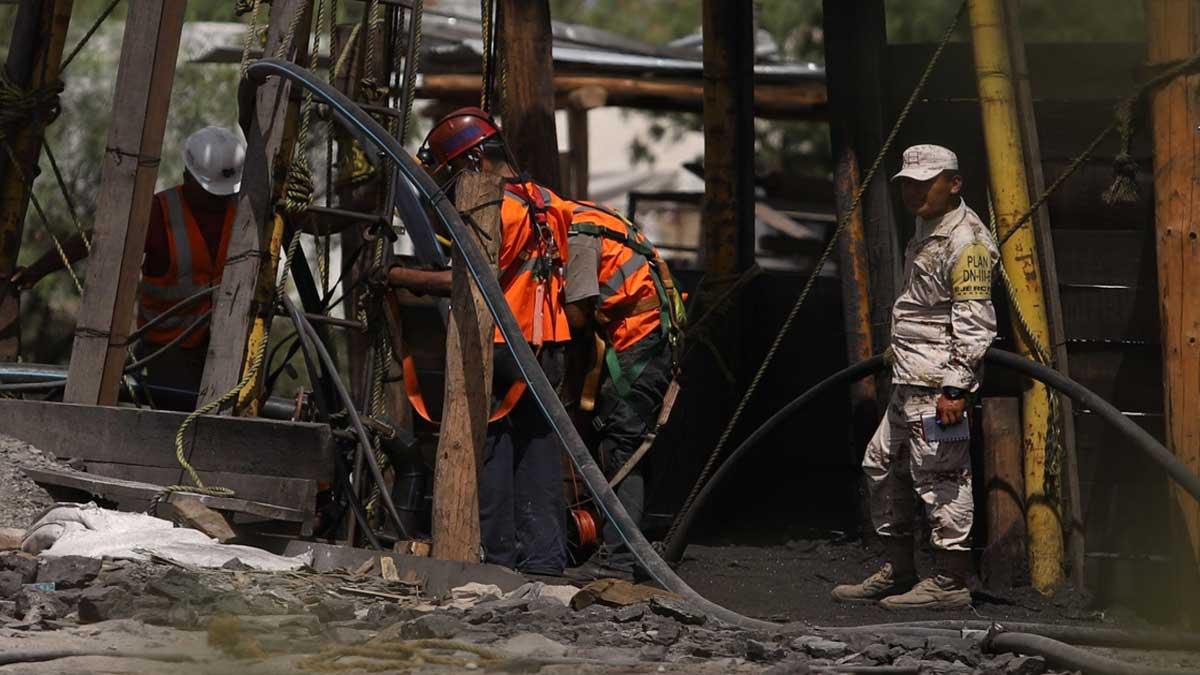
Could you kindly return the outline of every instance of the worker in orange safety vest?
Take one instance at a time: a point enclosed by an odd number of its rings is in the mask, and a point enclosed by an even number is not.
[[[519,172],[491,115],[477,108],[465,108],[450,113],[434,126],[424,143],[419,157],[436,180],[452,192],[454,177],[465,171],[481,171],[503,176],[505,184],[501,215],[502,239],[499,256],[499,280],[508,304],[552,385],[558,386],[563,377],[565,348],[570,339],[563,298],[564,276],[571,205]],[[552,429],[525,390],[515,363],[497,330],[493,382],[497,410],[489,426],[480,476],[480,527],[485,561],[537,574],[561,575],[566,561],[562,457]],[[448,298],[451,291],[451,271],[393,266],[388,272],[388,285]]]
[[[146,365],[146,384],[156,408],[193,411],[203,372],[209,336],[208,320],[212,307],[212,295],[203,292],[220,284],[240,187],[246,145],[236,133],[220,127],[206,127],[190,135],[185,141],[183,183],[156,194],[147,229],[138,300],[137,323],[144,330],[137,352],[139,358],[162,351]],[[63,243],[63,251],[51,250],[27,267],[17,269],[9,281],[26,290],[45,277],[88,256],[91,233],[78,234]]]

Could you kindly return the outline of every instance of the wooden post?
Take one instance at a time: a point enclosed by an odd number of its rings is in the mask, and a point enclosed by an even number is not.
[[[885,112],[884,61],[887,48],[884,0],[860,0],[856,2],[824,0],[825,57],[831,112],[831,133],[836,163],[841,167],[846,151],[853,151],[860,162],[870,164],[878,153],[888,130]],[[868,185],[862,203],[864,233],[868,259],[871,309],[870,314],[874,345],[889,345],[891,311],[899,285],[903,259],[886,171],[880,171]]]
[[[480,548],[478,478],[490,411],[494,323],[479,290],[471,280],[458,249],[453,254],[453,288],[447,333],[444,408],[436,457],[432,516],[433,558],[478,562]],[[500,233],[500,201],[503,195],[502,183],[497,176],[469,173],[460,178],[457,188],[457,207],[464,212],[471,212],[479,226],[476,236],[478,244],[494,266],[498,256]]]
[[[102,166],[91,258],[75,335],[64,399],[69,402],[108,405],[115,405],[126,355],[125,342],[132,322],[140,270],[173,80],[186,0],[130,0],[115,88],[112,119]]]
[[[1194,187],[1200,179],[1200,159],[1194,147],[1200,123],[1200,103],[1195,94],[1200,84],[1200,75],[1191,74],[1176,78],[1151,93],[1154,150],[1155,212],[1167,439],[1170,449],[1195,473],[1200,474],[1200,291],[1200,194]],[[1147,0],[1146,11],[1150,68],[1159,69],[1191,57],[1200,47],[1200,0]],[[1186,566],[1194,575],[1196,561],[1200,559],[1200,505],[1177,485],[1171,483],[1188,541]]]
[[[570,174],[572,181],[568,187],[571,198],[585,200],[589,198],[590,161],[588,115],[590,110],[605,105],[607,93],[604,89],[597,87],[585,87],[571,92],[567,98],[568,134],[570,148],[569,159],[571,166]]]
[[[1031,195],[1039,195],[1046,189],[1024,40],[1020,29],[1019,16],[1020,0],[1004,0],[1005,19],[1009,40],[1018,116]],[[1085,572],[1086,546],[1075,440],[1073,406],[1070,397],[1058,396],[1063,456],[1065,498],[1068,516],[1067,529],[1073,586],[1080,589],[1085,587]],[[1040,256],[1052,352],[1057,370],[1069,377],[1068,353],[1052,231],[1048,209],[1044,204],[1036,213],[1032,223]]]
[[[271,265],[268,252],[276,206],[291,159],[298,105],[290,100],[291,84],[282,78],[271,78],[256,90],[253,110],[239,110],[247,141],[246,160],[221,285],[214,299],[209,347],[198,402],[201,406],[220,398],[237,385],[242,376],[250,329],[261,309],[257,289],[263,268]],[[264,53],[271,55],[281,54],[288,60],[303,63],[306,55],[312,4],[305,0],[278,0],[271,5],[268,35]],[[289,35],[296,13],[302,13],[294,32]]]
[[[57,79],[72,7],[73,0],[22,0],[17,9],[5,69],[8,79],[14,86],[27,90],[36,90]],[[0,278],[6,278],[15,270],[23,234],[23,228],[47,120],[36,112],[22,128],[0,146]],[[0,361],[15,361],[20,352],[20,309],[18,288],[6,285],[0,291]]]
[[[537,182],[557,192],[561,189],[561,171],[557,146],[552,49],[549,0],[501,0],[499,5],[498,30],[503,67],[507,73],[501,106],[504,138],[521,168]]]
[[[702,265],[712,280],[719,283],[748,268],[755,262],[755,223],[753,109],[754,48],[753,3],[722,0],[703,0],[704,133],[705,137],[704,173],[705,185],[702,219]]]
[[[981,572],[984,583],[993,590],[1010,589],[1019,581],[1026,563],[1024,513],[1024,484],[1022,462],[1022,441],[1019,399],[1013,397],[983,398],[984,482],[986,494],[987,544],[982,559]]]
[[[839,242],[839,258],[847,359],[848,364],[869,359],[874,353],[871,320],[870,274],[865,231],[861,206],[852,212]],[[857,466],[879,420],[878,393],[875,378],[864,378],[850,386],[852,459]],[[845,218],[855,195],[860,186],[857,158],[852,148],[843,148],[836,170],[835,180],[838,219]],[[860,490],[858,495],[860,521],[864,534],[873,532],[865,490]]]

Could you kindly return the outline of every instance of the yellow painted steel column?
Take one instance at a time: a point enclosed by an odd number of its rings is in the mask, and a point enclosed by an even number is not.
[[[257,416],[264,378],[264,370],[270,365],[263,363],[253,372],[255,362],[260,350],[265,349],[270,336],[269,323],[274,318],[274,308],[276,283],[285,228],[285,219],[278,211],[273,217],[267,253],[269,257],[261,269],[256,292],[259,311],[253,322],[247,341],[243,371],[243,378],[249,377],[239,393],[236,414],[247,416]],[[298,232],[293,236],[299,236]]]
[[[990,187],[1000,235],[1005,236],[1030,206],[1030,202],[1011,69],[1011,63],[1001,0],[969,0],[968,7],[984,132],[989,163]],[[1043,594],[1051,594],[1064,581],[1062,528],[1055,498],[1046,494],[1047,436],[1050,406],[1047,389],[1039,382],[1026,380],[1022,395],[1022,416],[1026,509],[1031,578],[1034,587]],[[1011,236],[1001,250],[1001,261],[1013,284],[1016,308],[1024,317],[1035,340],[1048,347],[1050,343],[1048,323],[1035,240],[1030,224],[1026,223]],[[1033,352],[1014,316],[1014,329],[1022,355],[1032,356]]]

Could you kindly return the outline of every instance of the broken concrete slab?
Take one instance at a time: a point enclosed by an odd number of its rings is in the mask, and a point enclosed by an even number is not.
[[[358,569],[368,562],[386,557],[393,561],[401,579],[414,578],[420,582],[423,592],[428,596],[439,598],[447,596],[452,589],[473,582],[496,585],[505,594],[525,584],[525,579],[513,571],[496,565],[438,560],[430,558],[313,542],[293,541],[288,544],[284,552],[284,556],[296,556],[311,552],[313,568],[320,572]],[[375,564],[373,569],[379,569],[381,565]]]
[[[649,608],[656,614],[670,618],[687,625],[703,625],[707,620],[708,616],[683,599],[660,596],[654,596],[649,603]]]

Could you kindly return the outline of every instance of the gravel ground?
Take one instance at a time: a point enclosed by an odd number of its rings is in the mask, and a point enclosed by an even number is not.
[[[0,527],[9,527],[26,529],[42,511],[54,503],[48,494],[25,475],[21,467],[45,467],[54,465],[54,458],[31,445],[0,434]]]

